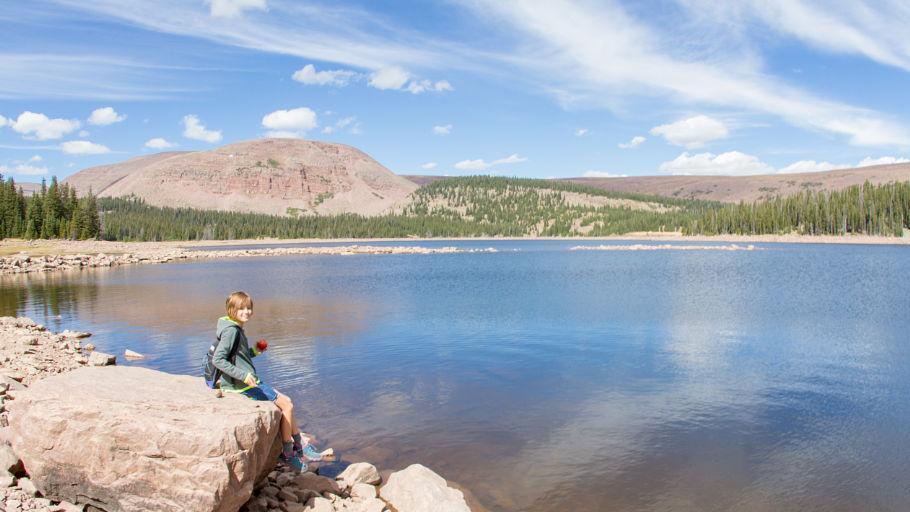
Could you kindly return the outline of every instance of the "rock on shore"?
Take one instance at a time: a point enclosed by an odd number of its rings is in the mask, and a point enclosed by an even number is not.
[[[425,467],[415,465],[391,475],[384,487],[377,468],[366,462],[350,464],[335,480],[310,472],[299,474],[277,461],[279,412],[272,404],[249,401],[236,396],[217,398],[203,383],[201,378],[171,375],[138,367],[92,367],[78,340],[90,334],[66,331],[56,335],[27,318],[0,317],[0,486],[0,511],[17,512],[29,510],[62,511],[204,510],[262,512],[383,512],[392,509],[402,512],[418,512],[423,510],[470,511],[460,492],[448,487],[446,481]],[[100,356],[107,365],[110,357]]]
[[[413,246],[372,246],[351,245],[347,246],[266,248],[232,250],[187,250],[182,248],[135,253],[113,254],[98,253],[94,255],[84,254],[72,254],[37,256],[22,254],[0,257],[0,275],[56,271],[86,268],[109,267],[124,265],[166,263],[178,260],[195,259],[211,259],[268,256],[299,255],[330,255],[379,254],[436,254],[490,252],[496,252],[494,248],[478,249],[465,249],[453,247],[444,247],[432,248]]]

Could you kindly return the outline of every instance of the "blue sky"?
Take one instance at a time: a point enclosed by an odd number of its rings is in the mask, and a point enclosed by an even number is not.
[[[492,174],[530,177],[767,173],[809,171],[907,161],[910,153],[910,41],[902,35],[910,24],[910,6],[904,1],[775,0],[551,1],[490,0],[317,2],[270,0],[40,0],[2,2],[0,17],[0,173],[27,182],[166,150],[205,150],[233,142],[268,136],[290,136],[348,144],[362,149],[397,174]]]

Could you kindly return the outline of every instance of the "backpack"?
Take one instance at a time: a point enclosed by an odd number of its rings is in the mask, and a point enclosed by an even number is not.
[[[203,374],[206,384],[210,388],[214,389],[218,386],[218,381],[222,374],[221,370],[216,367],[213,362],[213,356],[221,340],[220,334],[208,350],[204,359],[203,368]],[[232,347],[228,356],[228,359],[233,365],[239,344],[235,338],[235,342]],[[232,327],[237,328],[236,326],[229,326],[228,328]]]

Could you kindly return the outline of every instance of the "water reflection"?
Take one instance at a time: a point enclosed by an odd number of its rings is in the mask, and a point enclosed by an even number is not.
[[[272,349],[257,364],[268,380],[294,397],[305,425],[352,460],[370,460],[387,469],[419,462],[466,486],[491,510],[904,510],[910,498],[903,474],[910,450],[905,421],[910,415],[910,356],[906,343],[910,259],[903,248],[874,247],[772,246],[763,251],[732,253],[569,252],[559,243],[521,242],[522,253],[270,258],[141,267],[1,281],[2,307],[25,315],[58,316],[61,326],[97,332],[96,344],[117,353],[127,346],[154,356],[142,364],[179,373],[193,373],[228,292],[247,289],[256,299],[256,314],[248,329],[251,338],[269,338]]]

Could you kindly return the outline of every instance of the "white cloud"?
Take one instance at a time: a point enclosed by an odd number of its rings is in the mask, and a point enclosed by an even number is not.
[[[190,115],[185,115],[183,119],[184,129],[183,136],[190,139],[198,140],[210,143],[216,143],[223,139],[221,131],[207,130],[205,126],[201,124],[199,118],[195,115]]]
[[[468,160],[461,161],[454,164],[454,168],[459,170],[482,171],[499,165],[520,163],[527,161],[527,158],[519,156],[518,154],[513,154],[507,157],[488,162],[482,159]]]
[[[418,81],[412,81],[407,85],[406,89],[413,94],[420,94],[429,91],[437,92],[450,91],[454,90],[450,83],[444,80],[433,83],[432,81],[426,79]]]
[[[292,76],[293,80],[308,85],[326,85],[339,87],[343,87],[347,85],[351,79],[358,75],[356,72],[344,70],[320,71],[317,72],[315,66],[308,64],[301,69],[295,72]]]
[[[622,149],[635,149],[647,140],[644,136],[635,136],[627,143],[619,143],[618,147]]]
[[[89,132],[86,130],[81,130],[78,132],[78,136],[84,138],[86,138],[90,136],[90,132]]]
[[[118,114],[112,107],[102,107],[104,108],[99,108],[93,111],[87,121],[90,125],[105,126],[124,121],[127,116]]]
[[[40,167],[28,165],[18,165],[13,171],[14,174],[34,176],[43,175],[48,175],[48,167]]]
[[[482,159],[476,159],[474,160],[466,160],[460,161],[454,164],[454,168],[460,170],[473,170],[477,171],[481,170],[485,170],[491,167],[491,165]]]
[[[650,130],[650,134],[663,136],[669,143],[690,149],[702,147],[707,142],[727,137],[729,132],[723,122],[704,115],[699,115],[668,124],[657,126]]]
[[[594,178],[611,178],[626,177],[629,175],[623,174],[616,174],[608,172],[602,171],[595,171],[591,170],[583,173],[583,177]]]
[[[518,154],[513,154],[505,158],[499,159],[493,161],[492,165],[508,164],[521,163],[527,161],[527,158],[519,156]]]
[[[544,87],[564,103],[576,102],[620,109],[626,98],[643,96],[674,101],[684,105],[714,105],[754,113],[774,115],[793,125],[845,136],[850,144],[910,146],[910,130],[906,124],[882,113],[829,100],[767,74],[764,61],[751,44],[733,44],[743,32],[736,20],[722,19],[707,36],[703,18],[714,11],[724,11],[724,3],[690,0],[681,4],[698,4],[700,8],[681,12],[689,16],[670,23],[646,24],[650,18],[636,17],[618,2],[576,2],[569,0],[530,2],[518,0],[474,0],[464,3],[480,16],[490,17],[500,24],[518,28],[527,38],[518,38],[511,61],[538,76]],[[881,30],[867,30],[868,35],[891,32],[892,43],[909,49],[897,35],[907,23],[888,22],[886,16],[909,21],[910,12],[895,2],[887,7],[856,7],[865,16],[884,21]],[[828,35],[830,28],[820,22],[814,29]],[[767,34],[755,33],[756,41]],[[818,7],[822,12],[836,9]],[[715,33],[727,36],[711,38]]]
[[[662,163],[659,167],[660,172],[678,175],[736,175],[769,174],[774,172],[774,168],[755,157],[738,151],[731,151],[716,155],[712,153],[702,153],[691,155],[686,151],[671,161]]]
[[[398,66],[388,66],[379,69],[371,74],[368,84],[372,87],[382,90],[405,90],[414,94],[420,94],[424,92],[437,92],[450,91],[454,90],[450,83],[446,80],[442,80],[434,82],[426,79],[420,80],[411,80],[411,76],[409,72]]]
[[[580,128],[576,130],[575,131],[575,135],[578,137],[582,137],[588,134],[589,130],[586,128]]]
[[[903,163],[910,163],[910,159],[898,157],[890,156],[883,157],[876,158],[868,157],[865,158],[857,164],[857,167],[864,167],[878,165],[883,165]]]
[[[39,162],[43,160],[43,158],[39,155],[35,154],[37,155],[33,155],[28,161],[29,162]]]
[[[402,68],[397,66],[390,66],[379,69],[371,74],[369,82],[370,86],[381,90],[394,89],[400,89],[406,84],[410,77],[410,74]]]
[[[215,17],[235,18],[240,16],[244,11],[253,9],[262,10],[267,10],[266,0],[206,0],[210,5],[210,14]]]
[[[262,119],[262,126],[269,129],[266,136],[277,138],[302,138],[307,131],[317,128],[318,126],[317,114],[312,110],[306,107],[295,108],[297,109],[285,110],[278,110],[266,115]]]
[[[0,115],[0,127],[2,127],[6,126],[9,122],[5,116]]]
[[[153,138],[147,141],[144,145],[146,148],[157,149],[165,149],[170,148],[176,146],[176,144],[170,142],[163,138],[157,137],[159,138]]]
[[[440,125],[434,126],[432,130],[435,135],[449,135],[453,127],[452,123],[445,125]]]
[[[358,135],[362,133],[362,124],[357,120],[356,116],[350,116],[338,120],[332,126],[326,126],[322,129],[322,133],[329,134],[347,129],[348,133],[355,135]]]
[[[56,119],[50,119],[44,114],[25,111],[20,114],[16,120],[11,123],[13,130],[29,138],[34,138],[38,140],[43,140],[58,139],[78,129],[81,125],[78,120]]]
[[[80,141],[68,141],[61,144],[62,151],[67,154],[79,155],[100,154],[110,153],[110,149],[106,146],[88,141],[78,140]]]
[[[826,161],[820,162],[813,160],[800,160],[778,170],[778,173],[795,173],[818,172],[828,171],[838,169],[849,168],[849,165],[841,164],[834,164]]]
[[[435,162],[428,162],[421,165],[421,169],[426,170],[432,170],[437,168],[438,164]]]

